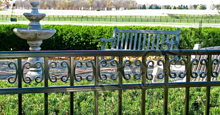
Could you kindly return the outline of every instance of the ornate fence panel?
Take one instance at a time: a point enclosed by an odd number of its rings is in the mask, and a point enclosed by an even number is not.
[[[70,92],[69,103],[70,107],[69,110],[71,115],[74,113],[74,92],[94,91],[94,114],[98,115],[98,107],[99,109],[98,101],[99,92],[109,90],[118,90],[118,114],[121,115],[123,111],[123,106],[122,102],[127,100],[123,100],[123,90],[132,89],[138,89],[142,91],[141,96],[141,115],[147,114],[145,110],[146,108],[146,92],[150,89],[156,89],[160,88],[164,89],[163,96],[163,113],[168,115],[168,93],[170,88],[185,88],[185,114],[189,114],[189,92],[191,87],[206,87],[206,115],[208,115],[210,111],[210,86],[220,86],[220,81],[215,81],[211,78],[218,79],[218,71],[219,61],[219,56],[212,57],[212,55],[220,55],[220,50],[186,50],[154,51],[143,51],[145,50],[137,51],[95,51],[37,51],[33,52],[29,51],[11,52],[0,52],[0,58],[16,58],[16,61],[8,63],[9,68],[15,68],[15,75],[8,78],[8,82],[18,84],[16,88],[0,88],[0,95],[13,94],[18,94],[18,114],[22,115],[22,95],[29,93],[44,93],[44,113],[48,115],[48,93],[65,92]],[[31,63],[21,61],[25,57],[44,57],[44,63],[36,62],[36,66],[42,69],[42,76],[37,76],[34,80],[25,76],[24,71],[30,67]],[[63,60],[60,64],[61,68],[66,68],[66,74],[59,77],[50,74],[50,68],[56,68],[58,63],[54,61],[48,61],[50,57],[68,57],[68,60]],[[170,69],[171,65],[174,65],[177,64],[185,66],[185,70],[183,72],[175,73]],[[64,82],[70,81],[70,86],[49,86],[47,82],[59,82]],[[39,83],[44,82],[44,87],[22,87],[22,84],[27,84],[31,82]],[[154,77],[149,70],[157,66],[163,66],[163,70]],[[91,73],[85,76],[81,76],[76,72],[83,67],[88,68]],[[205,66],[206,70],[199,72],[193,72],[192,67],[199,64]],[[102,70],[109,66],[114,67],[116,71],[112,72],[111,74],[105,73]],[[100,56],[116,56],[116,58],[112,60],[100,60]],[[100,84],[101,81],[118,80],[118,83],[114,84]],[[75,83],[84,81],[84,80],[93,82],[89,85],[75,85]],[[191,59],[191,55],[206,55],[207,58],[195,59]],[[83,57],[91,56],[91,59],[84,62],[76,59],[76,57]],[[132,79],[142,81],[139,83],[124,83]],[[191,79],[200,78],[206,78],[206,81],[191,81]],[[131,67],[132,65],[134,70],[132,73],[128,73],[126,67]],[[155,78],[163,82],[154,83],[150,82]],[[180,59],[176,60],[172,59],[172,55],[178,55]],[[179,82],[172,82],[171,80],[177,78],[182,80]],[[138,56],[138,58],[124,58],[127,56]],[[149,56],[157,56],[153,58]],[[155,58],[160,56],[162,58]]]

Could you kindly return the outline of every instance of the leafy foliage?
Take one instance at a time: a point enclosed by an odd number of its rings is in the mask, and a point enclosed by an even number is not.
[[[101,48],[101,43],[98,38],[111,38],[113,33],[113,26],[87,26],[65,25],[43,25],[42,28],[52,28],[57,30],[56,34],[52,37],[50,39],[44,40],[41,46],[42,50],[100,50]],[[182,27],[181,30],[180,40],[180,44],[179,49],[192,49],[194,45],[195,44],[199,43],[204,47],[219,46],[220,37],[219,28],[204,27],[202,28],[186,28]],[[27,28],[27,25],[24,25],[14,24],[12,25],[0,25],[0,35],[1,39],[0,46],[0,51],[8,51],[12,50],[15,51],[28,50],[28,45],[25,40],[22,39],[16,36],[13,32],[13,28]],[[120,26],[119,29],[127,29],[150,30],[177,30],[177,27],[165,27],[157,26],[159,27],[141,26]],[[110,47],[110,44],[107,44],[107,47]]]

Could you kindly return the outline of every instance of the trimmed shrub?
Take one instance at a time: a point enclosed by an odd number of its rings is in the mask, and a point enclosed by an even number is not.
[[[114,26],[96,26],[64,25],[42,25],[42,28],[49,28],[56,29],[57,31],[54,36],[46,40],[44,40],[41,46],[42,50],[100,50],[101,48],[101,42],[99,42],[99,38],[111,38],[113,34],[113,30]],[[182,27],[181,29],[180,44],[179,49],[192,49],[194,45],[194,44],[199,43],[204,47],[218,46],[220,43],[220,37],[219,28],[206,27],[200,28],[188,28]],[[16,36],[13,32],[13,28],[26,28],[29,26],[27,25],[14,24],[12,25],[0,25],[1,30],[0,33],[1,40],[0,45],[0,51],[8,51],[12,50],[15,51],[28,50],[28,45],[25,40],[22,39]],[[122,29],[127,29],[150,30],[177,30],[177,27],[164,27],[160,26],[156,27],[142,26],[120,26],[117,28]],[[110,44],[107,44],[107,47],[110,47]]]

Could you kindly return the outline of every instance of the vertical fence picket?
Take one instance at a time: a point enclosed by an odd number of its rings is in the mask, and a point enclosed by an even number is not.
[[[99,56],[96,56],[95,59],[96,70],[95,74],[96,72],[95,77],[95,85],[98,85],[99,79],[98,80],[99,70],[100,70],[99,67]],[[95,109],[94,114],[97,115],[98,115],[98,91],[94,91],[95,99],[95,105],[94,103]]]
[[[48,57],[44,57],[44,76],[45,80],[44,81],[45,87],[48,87],[48,76],[49,78],[48,72],[48,68],[49,70],[48,65]],[[45,115],[49,114],[48,113],[48,93],[44,93],[44,111]]]
[[[70,73],[70,86],[74,86],[74,77],[73,79],[74,75],[74,70],[73,72],[74,64],[74,57],[71,57],[70,60],[70,70],[71,68]],[[74,92],[70,92],[70,115],[73,115],[74,111]]]
[[[119,61],[120,69],[119,80],[119,84],[122,84],[122,73],[123,69],[122,71],[123,67],[122,69],[123,65],[123,56],[119,56]],[[119,107],[118,113],[119,111],[119,113],[117,114],[122,115],[122,90],[119,90],[119,96],[118,94],[119,98],[118,96],[119,100],[119,106],[118,104]]]
[[[23,75],[22,70],[22,63],[21,58],[18,58],[18,88],[22,88],[22,73]],[[21,115],[22,115],[22,94],[18,94],[18,114]]]
[[[146,77],[147,73],[146,66],[146,56],[142,56],[142,74],[143,72],[142,77],[142,84],[146,84]],[[146,94],[146,89],[142,89],[142,102],[141,111],[141,115],[145,115],[145,108]]]
[[[190,82],[190,75],[191,77],[190,72],[192,68],[191,67],[191,55],[186,56],[188,57],[187,60],[188,58],[187,63],[186,77],[185,75],[186,78],[187,76],[186,81],[186,82]],[[185,103],[186,101],[185,106],[185,115],[188,115],[189,109],[189,92],[190,88],[188,87],[184,88],[186,89],[185,96]]]
[[[165,66],[164,73],[165,71],[164,75],[165,73],[164,83],[168,83],[169,71],[170,73],[169,68],[170,68],[169,61],[169,55],[165,55]],[[164,88],[164,115],[167,115],[168,111],[167,110],[168,104],[167,106],[168,102],[168,88]]]
[[[208,70],[207,78],[207,82],[210,82],[211,80],[211,76],[212,72],[211,74],[212,70],[212,55],[208,55],[208,62],[207,60],[208,64],[207,63],[208,67],[206,67]],[[210,103],[210,86],[207,86],[206,89],[206,115],[209,115]]]

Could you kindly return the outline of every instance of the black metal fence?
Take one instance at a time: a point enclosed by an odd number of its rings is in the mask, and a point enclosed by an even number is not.
[[[0,58],[16,58],[17,62],[13,64],[16,66],[16,74],[14,78],[10,78],[8,82],[14,83],[15,81],[19,86],[16,88],[0,88],[0,95],[13,94],[18,94],[18,114],[22,115],[22,95],[28,93],[44,93],[44,108],[45,114],[48,114],[48,93],[61,92],[70,92],[70,98],[69,102],[70,106],[70,114],[72,115],[74,112],[74,92],[90,91],[94,91],[94,108],[95,106],[94,114],[98,115],[98,92],[108,90],[118,90],[118,114],[121,115],[122,113],[122,102],[127,100],[122,100],[123,90],[130,89],[138,89],[142,90],[142,98],[141,113],[142,115],[147,114],[145,111],[145,101],[146,91],[149,89],[160,88],[164,88],[164,94],[163,109],[164,114],[168,114],[168,94],[169,88],[176,88],[181,87],[185,88],[185,114],[187,115],[189,110],[189,93],[190,87],[206,87],[206,115],[208,115],[210,110],[210,86],[220,86],[220,81],[213,81],[210,79],[218,77],[217,72],[213,69],[214,65],[219,65],[219,57],[213,59],[212,55],[220,55],[220,50],[181,50],[159,51],[149,51],[141,50],[139,51],[41,51],[31,52],[27,51],[13,52],[0,52]],[[52,79],[49,73],[49,66],[52,66],[48,62],[48,57],[69,57],[69,63],[65,63],[68,68],[68,76],[64,79],[70,81],[70,86],[60,86],[52,87],[48,86],[48,81]],[[36,80],[31,82],[44,82],[44,87],[22,87],[22,84],[31,80],[26,78],[23,74],[24,67],[25,67],[22,63],[22,57],[44,57],[44,62],[41,67],[43,71],[43,75]],[[82,81],[81,77],[75,75],[75,69],[79,61],[73,59],[78,56],[94,56],[94,60],[88,61],[89,65],[92,69],[92,75],[85,79],[94,81],[94,85],[86,85],[74,86],[75,81]],[[111,79],[100,74],[100,66],[106,66],[107,60],[99,60],[100,56],[114,56],[118,57],[118,60],[112,59],[110,63],[116,67],[116,78],[110,78],[113,79],[119,79],[119,84],[100,85],[99,81],[103,79],[107,80]],[[136,79],[142,79],[142,83],[127,84],[123,84],[122,79],[129,80],[131,76],[127,75],[124,70],[125,66],[129,66],[130,62],[129,60],[123,60],[123,56],[138,56],[142,57],[142,60],[135,60],[136,66],[140,67],[140,73],[133,75]],[[186,78],[186,81],[180,82],[169,82],[169,79],[175,78],[175,74],[171,76],[170,66],[176,61],[170,59],[171,55],[177,55],[181,58],[177,64],[183,64],[186,69],[182,78]],[[192,66],[197,64],[200,63],[206,66],[206,71],[202,71],[200,74],[205,75],[206,81],[198,82],[191,82],[191,78],[192,79],[200,76],[199,75],[195,76],[196,73],[192,71]],[[148,68],[156,65],[164,67],[163,72],[158,74],[157,76],[152,76],[152,74],[148,72]],[[146,58],[151,55],[162,56],[166,58],[159,60],[152,66],[153,61]],[[208,55],[208,59],[195,60],[197,59],[191,59],[191,55]],[[151,81],[154,77],[158,77],[156,78],[161,79],[165,82],[159,83],[150,83],[146,81]]]
[[[46,16],[42,21],[99,21],[116,22],[162,22],[179,23],[215,23],[220,23],[220,19],[216,19],[210,18],[207,19],[203,18],[198,18],[190,19],[192,18],[184,19],[186,18],[178,19],[172,18],[168,16],[73,16],[75,15],[69,16],[62,16],[48,15],[50,16]],[[0,18],[0,20],[5,21],[9,21],[11,17],[10,15],[1,15]],[[13,16],[13,18],[17,18],[18,21],[28,21],[25,17],[21,15],[22,16]]]

